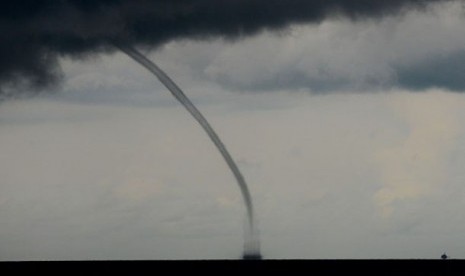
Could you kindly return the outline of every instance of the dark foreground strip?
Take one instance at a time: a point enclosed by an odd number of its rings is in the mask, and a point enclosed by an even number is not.
[[[1,275],[23,275],[19,273],[28,273],[24,275],[49,275],[53,274],[62,275],[112,275],[116,274],[123,275],[159,275],[167,272],[171,275],[177,275],[183,273],[182,275],[228,275],[232,274],[264,276],[273,275],[333,275],[331,273],[338,273],[334,275],[454,275],[463,275],[465,271],[465,261],[461,260],[244,260],[200,260],[198,261],[54,261],[32,262],[0,262],[0,271],[6,272]]]

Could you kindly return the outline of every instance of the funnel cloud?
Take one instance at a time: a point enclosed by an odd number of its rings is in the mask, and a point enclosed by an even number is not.
[[[260,256],[260,252],[258,238],[255,227],[253,211],[252,199],[248,188],[243,176],[226,148],[214,130],[202,114],[175,83],[171,79],[171,78],[156,65],[135,49],[125,44],[115,44],[118,48],[152,73],[161,81],[177,100],[181,103],[203,128],[220,152],[236,179],[241,191],[246,206],[249,228],[246,234],[244,249],[244,258]]]

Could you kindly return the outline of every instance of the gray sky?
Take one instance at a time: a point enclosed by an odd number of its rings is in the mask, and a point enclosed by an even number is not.
[[[174,41],[149,54],[185,91],[213,125],[237,162],[249,184],[256,207],[263,255],[267,258],[438,258],[445,250],[452,258],[465,258],[465,216],[459,211],[464,209],[465,113],[464,77],[465,21],[463,5],[457,2],[380,20],[349,21],[341,19],[324,20],[320,25],[296,25],[277,33],[267,32],[235,42],[211,39],[207,41]],[[0,260],[113,259],[183,259],[238,258],[242,252],[245,212],[238,187],[219,154],[200,128],[155,78],[123,54],[114,54],[81,61],[66,59],[60,60],[65,80],[53,93],[33,98],[4,101],[0,103],[0,247]]]

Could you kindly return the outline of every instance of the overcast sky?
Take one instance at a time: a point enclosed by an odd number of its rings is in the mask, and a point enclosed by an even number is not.
[[[296,24],[278,31],[266,31],[238,40],[217,38],[172,40],[151,51],[142,50],[173,78],[209,120],[232,154],[248,183],[255,204],[263,256],[269,258],[439,258],[444,251],[453,258],[465,258],[465,170],[465,16],[464,1],[453,1],[382,18],[355,21],[333,16],[317,24]],[[0,101],[0,260],[177,259],[232,259],[240,257],[244,240],[245,209],[239,189],[222,158],[201,128],[150,73],[121,52],[78,59],[65,56],[59,59],[63,82],[36,97]]]

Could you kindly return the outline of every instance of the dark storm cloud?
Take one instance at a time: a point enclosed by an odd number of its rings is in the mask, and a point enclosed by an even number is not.
[[[430,87],[445,87],[450,90],[455,91],[465,91],[465,76],[464,72],[465,62],[465,50],[454,54],[439,56],[434,56],[422,61],[417,64],[409,66],[398,66],[396,69],[397,81],[398,85],[404,87],[415,90],[419,90],[426,89]]]
[[[270,74],[270,78],[257,80],[251,83],[247,83],[231,79],[227,74],[223,74],[215,78],[215,81],[231,90],[240,91],[262,91],[296,89],[307,89],[317,94],[345,90],[367,90],[375,88],[387,88],[387,86],[392,86],[409,89],[415,91],[421,91],[430,88],[445,88],[450,91],[459,92],[465,91],[465,51],[462,51],[444,55],[430,56],[421,61],[406,65],[392,65],[392,74],[391,79],[387,80],[380,78],[365,76],[362,81],[357,82],[345,76],[333,77],[330,72],[326,72],[324,78],[307,75],[300,69],[292,69],[280,71],[276,74]]]
[[[264,29],[273,29],[282,28],[293,23],[318,22],[331,15],[341,14],[354,19],[387,15],[413,7],[420,8],[431,2],[437,2],[441,0],[392,0],[388,1],[358,0],[290,0],[286,1],[276,0],[198,0],[194,1],[184,0],[133,1],[115,0],[20,0],[3,3],[0,12],[0,88],[22,85],[29,85],[37,89],[55,82],[59,75],[56,59],[61,56],[80,58],[90,54],[114,50],[109,42],[117,40],[136,46],[150,46],[155,47],[166,41],[178,38],[206,38],[218,36],[232,39],[256,33]],[[5,89],[2,90],[0,96],[5,96]]]

